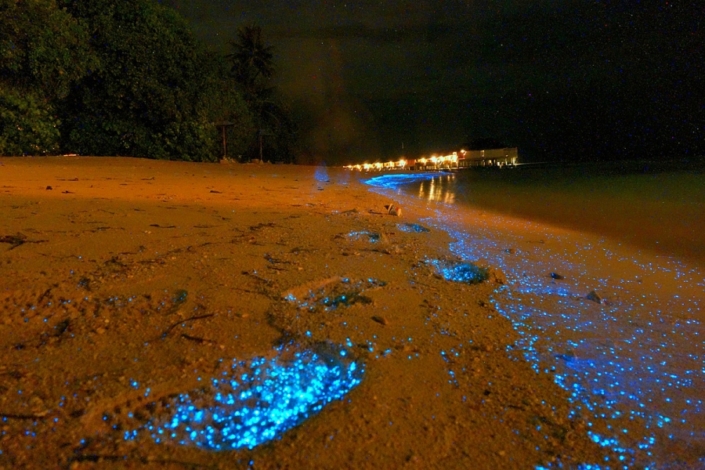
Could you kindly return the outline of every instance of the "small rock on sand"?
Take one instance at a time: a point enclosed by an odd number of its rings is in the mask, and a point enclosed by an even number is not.
[[[589,300],[595,302],[599,304],[602,303],[602,299],[594,290],[592,291],[585,297]]]
[[[385,209],[386,209],[388,214],[395,216],[399,216],[399,218],[402,214],[402,210],[401,207],[397,206],[394,204],[388,204],[390,205],[385,205]]]

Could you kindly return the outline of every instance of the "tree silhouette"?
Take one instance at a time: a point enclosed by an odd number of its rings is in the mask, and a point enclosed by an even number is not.
[[[274,55],[274,48],[264,42],[261,26],[247,25],[238,29],[236,41],[230,42],[234,52],[225,56],[231,61],[231,73],[241,90],[251,112],[257,132],[247,153],[249,158],[263,159],[265,153],[271,158],[290,161],[294,158],[292,152],[296,131],[296,126],[292,119],[288,107],[283,101],[276,88],[269,81],[277,74],[273,63]]]
[[[194,35],[187,21],[175,11],[151,0],[64,0],[68,12],[89,28],[91,49],[98,57],[100,64],[71,91],[63,106],[62,138],[64,147],[82,155],[115,155],[211,162],[217,158],[219,145],[218,132],[212,123],[214,111],[206,105],[215,101],[207,95],[219,92],[212,82],[217,81],[217,64]]]
[[[257,98],[263,98],[268,92],[267,81],[275,75],[275,69],[273,63],[273,47],[265,44],[263,40],[261,27],[254,25],[240,27],[237,33],[237,41],[230,42],[235,51],[227,56],[232,62],[232,73],[250,99]]]

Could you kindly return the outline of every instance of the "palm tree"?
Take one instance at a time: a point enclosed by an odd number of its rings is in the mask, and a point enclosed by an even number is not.
[[[254,25],[241,27],[237,33],[237,41],[230,42],[235,51],[227,56],[232,62],[231,70],[235,78],[245,91],[248,99],[257,99],[268,93],[266,82],[274,76],[275,70],[273,63],[273,47],[263,42],[261,27]]]
[[[262,160],[265,146],[264,137],[267,136],[267,146],[281,158],[290,160],[296,132],[296,125],[292,118],[290,111],[275,87],[270,82],[276,72],[273,62],[273,47],[264,43],[261,27],[254,25],[241,27],[237,32],[237,40],[230,43],[235,51],[227,56],[231,63],[231,73],[243,92],[244,97],[253,116],[257,129],[257,135],[249,154]]]

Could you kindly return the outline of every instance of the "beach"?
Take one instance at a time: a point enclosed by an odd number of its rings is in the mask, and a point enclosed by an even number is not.
[[[384,207],[398,202],[363,185],[345,170],[283,165],[204,164],[119,158],[0,158],[0,346],[4,355],[0,370],[0,468],[178,468],[251,466],[258,468],[533,468],[539,465],[610,462],[614,454],[588,437],[586,417],[570,412],[569,394],[555,383],[551,371],[538,371],[512,346],[520,339],[511,322],[497,312],[489,298],[507,279],[497,266],[477,264],[482,278],[468,278],[465,260],[449,250],[450,234],[424,223],[434,209],[404,205],[398,217]],[[226,438],[219,413],[248,409],[259,416],[274,405],[256,394],[279,379],[275,369],[298,365],[303,374],[297,383],[314,381],[307,367],[339,376],[324,383],[323,392],[283,426],[263,435],[260,429],[246,431],[257,439]],[[186,394],[193,408],[205,410],[205,417],[191,418],[188,431],[164,432]],[[220,377],[236,377],[240,389],[250,392],[213,411]],[[259,369],[271,380],[248,385],[247,372]]]
[[[415,205],[420,201],[435,214],[423,221],[452,235],[450,248],[454,255],[502,270],[507,281],[490,294],[490,304],[511,323],[520,338],[512,345],[535,370],[553,374],[555,382],[568,392],[572,416],[583,416],[588,422],[587,433],[593,441],[617,454],[619,468],[702,468],[705,463],[704,407],[705,373],[703,366],[705,323],[703,316],[705,277],[702,266],[703,227],[701,186],[694,184],[701,170],[678,168],[678,173],[605,175],[609,178],[577,181],[554,174],[539,175],[532,186],[530,173],[483,173],[459,175],[443,173],[376,174],[364,181],[376,192]],[[679,197],[660,197],[651,192],[658,185],[664,193],[679,185]],[[642,209],[661,204],[659,224],[654,222],[654,212]],[[602,206],[609,207],[615,218],[590,210]],[[611,191],[610,204],[605,204],[599,185]],[[493,204],[476,203],[491,198]],[[611,219],[619,220],[619,224],[608,225]]]

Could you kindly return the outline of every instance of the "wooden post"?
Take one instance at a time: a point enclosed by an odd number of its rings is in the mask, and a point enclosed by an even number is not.
[[[223,147],[223,159],[227,158],[227,136],[226,132],[228,126],[232,126],[236,125],[232,122],[222,121],[224,122],[218,122],[212,123],[217,127],[221,128]]]
[[[264,163],[263,156],[263,137],[266,136],[272,136],[276,135],[271,131],[266,129],[259,128],[259,153],[260,161]]]
[[[260,162],[263,162],[263,133],[262,129],[260,129],[259,138],[259,150],[260,150],[259,154],[260,158]]]
[[[227,158],[227,150],[226,131],[226,126],[222,126],[222,132],[223,152],[223,158]]]

